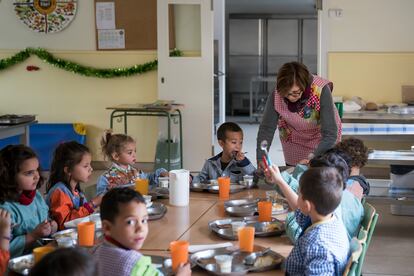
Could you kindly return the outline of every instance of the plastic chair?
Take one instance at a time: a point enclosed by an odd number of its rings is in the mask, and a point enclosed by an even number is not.
[[[366,244],[367,244],[367,248],[369,245],[374,231],[378,218],[378,213],[377,213],[375,208],[370,204],[365,202],[364,207],[364,217],[361,223],[361,227],[368,232]]]
[[[347,265],[343,274],[345,276],[355,276],[357,272],[358,265],[361,260],[361,256],[363,252],[363,249],[365,245],[366,231],[362,230],[365,234],[364,239],[359,239],[353,238],[350,243],[351,251],[352,252],[347,264]]]
[[[357,267],[356,275],[361,275],[363,265],[366,253],[369,247],[376,225],[378,218],[378,213],[377,213],[375,208],[370,204],[365,202],[364,207],[364,217],[361,223],[360,235],[364,231],[366,231],[366,239],[364,248],[359,261]]]
[[[366,246],[367,235],[368,235],[366,230],[361,229],[359,233],[357,238],[353,238],[350,243],[351,251],[352,252],[347,264],[347,265],[343,274],[345,276],[354,276],[358,275],[359,276],[361,274],[357,274],[358,268],[358,267],[364,260],[364,256],[362,256],[363,251]]]

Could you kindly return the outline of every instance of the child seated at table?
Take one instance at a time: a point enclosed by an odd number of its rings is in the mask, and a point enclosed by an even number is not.
[[[9,245],[11,237],[11,220],[10,213],[3,209],[0,209],[0,263],[0,275],[5,275],[5,273],[7,269],[7,265],[10,257],[9,250]]]
[[[30,271],[29,276],[94,276],[98,275],[98,269],[97,264],[92,256],[85,249],[81,248],[60,248],[48,254],[37,263],[35,265]]]
[[[291,208],[296,210],[295,212],[296,220],[303,230],[287,259],[285,268],[288,275],[342,275],[348,260],[349,254],[349,242],[345,228],[340,218],[333,214],[334,210],[338,207],[341,201],[343,186],[342,177],[335,168],[322,167],[318,168],[311,168],[304,173],[300,179],[299,190],[299,195],[294,192],[284,181],[280,174],[277,166],[271,166],[269,170],[272,176],[274,183],[279,186],[285,195]]]
[[[105,157],[112,161],[112,166],[99,177],[97,185],[97,195],[102,195],[112,188],[127,185],[134,185],[136,178],[148,179],[150,187],[155,187],[158,183],[158,178],[168,176],[168,171],[162,168],[156,170],[155,173],[146,173],[139,171],[133,167],[136,161],[136,142],[132,137],[122,134],[113,134],[108,129],[105,133],[101,141],[102,151]]]
[[[104,276],[109,276],[116,275],[120,276],[141,275],[164,275],[151,264],[151,258],[143,256],[139,251],[143,245],[148,233],[148,215],[144,198],[137,192],[128,188],[117,188],[109,191],[104,195],[100,209],[100,214],[104,236],[104,242],[95,248],[93,254],[99,265],[99,275]],[[176,275],[190,275],[191,271],[190,264],[186,264],[180,266]]]
[[[43,182],[40,170],[39,161],[34,151],[30,148],[24,145],[8,145],[0,151],[0,208],[9,211],[11,218],[11,222],[14,226],[11,230],[11,236],[6,238],[11,238],[10,245],[10,257],[17,257],[28,253],[39,244],[35,242],[42,237],[46,237],[57,231],[57,222],[49,220],[47,204],[38,190],[41,186]]]
[[[343,184],[344,189],[339,207],[334,212],[335,215],[342,220],[345,226],[349,240],[356,236],[364,215],[364,210],[360,200],[346,188],[346,180]],[[350,162],[350,158],[343,152],[336,149],[331,149],[322,155],[312,159],[309,164],[311,168],[322,167],[331,167],[336,168],[344,180],[348,179],[350,170],[347,164]],[[287,215],[285,223],[286,233],[293,243],[298,239],[303,230],[295,219],[295,214],[292,212]],[[298,187],[297,189],[298,181],[290,177],[288,182],[285,178],[286,174],[281,173],[281,177],[288,186],[298,194]],[[280,186],[278,184],[277,190]]]
[[[355,138],[349,138],[344,140],[343,140],[334,147],[344,152],[350,156],[351,160],[351,167],[350,175],[347,182],[347,189],[356,194],[360,194],[360,190],[362,190],[362,195],[359,196],[360,199],[364,195],[369,195],[370,185],[366,178],[361,174],[361,168],[364,167],[368,160],[368,148],[364,144],[362,140]]]
[[[192,181],[193,183],[204,182],[208,182],[208,180],[215,179],[222,176],[229,176],[232,183],[238,183],[242,180],[244,175],[253,175],[256,169],[242,151],[243,141],[243,131],[238,124],[231,122],[225,122],[217,129],[217,137],[219,145],[224,150],[215,156],[205,161],[204,165],[198,176],[194,177]]]
[[[75,141],[61,143],[55,150],[52,162],[48,184],[46,200],[50,208],[51,215],[58,223],[59,229],[64,229],[64,223],[78,218],[85,217],[93,213],[96,208],[98,208],[103,196],[98,196],[88,201],[81,190],[80,183],[86,183],[92,174],[91,159],[91,155],[87,147]]]

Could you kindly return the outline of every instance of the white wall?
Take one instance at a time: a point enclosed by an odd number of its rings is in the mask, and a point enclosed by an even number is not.
[[[410,0],[323,0],[323,11],[320,12],[321,25],[323,30],[321,43],[325,44],[326,48],[321,54],[321,74],[326,76],[327,60],[327,52],[342,51],[381,52],[395,52],[414,51],[414,37],[413,33],[414,23],[414,1]],[[342,18],[333,18],[328,16],[329,9],[338,9],[342,9]]]
[[[43,47],[56,50],[95,50],[95,40],[94,5],[94,1],[90,0],[78,1],[78,8],[77,13],[70,25],[60,32],[49,34],[37,33],[33,31],[23,23],[20,20],[16,14],[12,0],[4,0],[0,2],[0,49],[21,49],[27,47]]]
[[[142,75],[138,75],[125,78],[103,79],[82,76],[58,69],[42,61],[36,57],[31,57],[26,61],[5,70],[0,71],[1,94],[0,107],[0,114],[10,113],[19,114],[36,114],[39,123],[66,123],[81,122],[87,125],[87,144],[93,154],[93,160],[103,160],[100,151],[99,139],[104,129],[109,127],[109,119],[110,111],[105,107],[127,103],[152,102],[157,98],[157,72],[153,71]],[[34,32],[21,22],[15,14],[12,0],[2,0],[0,4],[0,59],[7,58],[26,47],[39,47],[46,48],[56,57],[66,59],[92,67],[111,68],[126,67],[151,61],[156,58],[156,51],[95,51],[94,0],[78,1],[78,13],[69,26],[61,32],[54,34],[43,34]],[[140,161],[153,162],[158,127],[157,120],[153,118],[134,117],[129,119],[128,133],[137,140],[137,159]],[[40,67],[39,71],[28,72],[25,67],[29,65],[34,65]],[[115,132],[123,132],[122,123],[116,123]]]

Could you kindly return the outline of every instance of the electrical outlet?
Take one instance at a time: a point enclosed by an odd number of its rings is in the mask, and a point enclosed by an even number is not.
[[[328,16],[332,18],[339,18],[343,17],[343,9],[337,8],[333,8],[328,10]]]

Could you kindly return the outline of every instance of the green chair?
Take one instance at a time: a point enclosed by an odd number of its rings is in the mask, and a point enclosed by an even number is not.
[[[350,244],[351,250],[351,255],[348,261],[347,265],[343,274],[345,276],[356,276],[357,274],[357,270],[359,262],[361,262],[361,258],[365,244],[367,235],[367,231],[363,230],[359,233],[358,239],[354,238],[352,239]]]
[[[361,275],[362,271],[363,264],[367,250],[368,250],[372,237],[373,233],[375,229],[378,218],[378,213],[377,213],[375,208],[370,204],[365,202],[364,207],[364,217],[361,223],[361,226],[360,233],[366,231],[367,235],[366,236],[365,246],[363,247],[363,251],[360,257],[357,267],[356,275]]]

